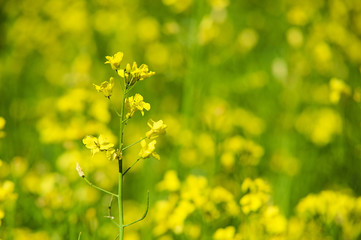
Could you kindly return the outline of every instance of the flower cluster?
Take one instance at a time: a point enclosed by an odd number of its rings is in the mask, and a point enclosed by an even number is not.
[[[331,236],[334,234],[331,229],[335,228],[340,229],[340,239],[358,239],[361,235],[361,197],[357,198],[345,193],[334,191],[323,191],[318,194],[311,194],[302,199],[298,204],[296,208],[297,215],[293,218],[293,222],[298,225],[297,231],[293,232],[295,238],[301,238],[308,239],[312,236]]]
[[[154,75],[155,73],[156,72],[149,71],[149,69],[147,65],[143,64],[138,67],[136,62],[133,62],[132,68],[130,65],[131,64],[127,64],[125,69],[120,69],[118,72],[119,76],[123,78],[124,78],[125,82],[128,86],[133,86],[136,82],[141,81]]]
[[[247,193],[241,198],[240,203],[242,207],[242,211],[246,214],[250,214],[249,213],[258,211],[261,207],[269,201],[270,188],[262,179],[258,178],[254,180],[254,181],[249,178],[245,179],[241,187],[243,192]]]
[[[213,189],[209,186],[206,177],[189,175],[183,183],[181,183],[175,171],[171,170],[165,174],[164,178],[157,186],[158,189],[164,191],[169,191],[171,196],[166,200],[162,200],[156,203],[156,208],[157,214],[155,218],[155,227],[152,233],[156,236],[167,236],[167,234],[172,233],[177,235],[184,234],[192,239],[198,239],[201,233],[201,232],[194,229],[199,229],[199,225],[191,220],[199,214],[203,217],[204,221],[211,222],[216,220],[223,219],[226,215],[231,216],[235,216],[240,213],[240,209],[236,202],[232,193],[223,187],[218,186]]]

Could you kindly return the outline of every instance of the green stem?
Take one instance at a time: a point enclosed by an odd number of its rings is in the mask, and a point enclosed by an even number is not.
[[[123,240],[124,234],[124,230],[123,226],[124,222],[123,213],[123,197],[122,192],[123,186],[123,176],[121,172],[119,172],[118,195],[119,195],[118,200],[118,205],[119,211],[118,209],[119,215],[119,226],[118,224],[119,230],[119,239],[122,240]]]
[[[134,224],[138,222],[143,220],[146,217],[149,210],[149,191],[148,189],[147,196],[147,207],[145,212],[143,216],[139,219],[129,224],[124,225],[124,227],[126,227]]]
[[[119,240],[123,240],[124,236],[124,230],[123,203],[123,180],[122,159],[120,159],[119,162],[119,170],[118,191],[118,209],[119,217]],[[127,92],[127,88],[126,86],[123,90],[123,96],[121,106],[120,131],[120,141],[119,148],[121,152],[121,156],[123,156],[122,152],[124,151],[122,149],[124,144],[123,139],[125,122],[124,121],[125,114],[124,113],[124,104]]]
[[[131,166],[127,168],[123,175],[125,175],[137,162],[141,159],[143,158],[138,158]]]
[[[110,192],[104,189],[97,186],[92,183],[85,177],[82,178],[91,186],[99,190],[111,195],[115,197],[118,197],[118,195]]]
[[[121,116],[116,109],[116,108],[112,101],[110,97],[108,98],[112,106],[114,111],[117,115],[118,117],[122,117]]]
[[[138,143],[147,138],[148,137],[143,137],[143,138],[127,146],[122,149],[122,151],[123,151],[129,148],[130,147],[131,147]]]

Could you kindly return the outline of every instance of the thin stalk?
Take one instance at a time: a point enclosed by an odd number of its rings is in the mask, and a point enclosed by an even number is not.
[[[127,168],[123,175],[125,175],[137,162],[141,159],[143,158],[138,158],[131,166]]]
[[[99,190],[111,195],[115,197],[118,197],[118,195],[108,191],[95,185],[89,181],[86,177],[83,177],[84,180],[91,186]]]
[[[138,222],[144,220],[147,215],[149,208],[149,191],[148,189],[147,196],[147,207],[145,212],[143,216],[139,219],[129,224],[124,225],[124,227],[126,227],[134,224]]]
[[[129,148],[130,147],[131,147],[138,143],[147,138],[148,137],[143,137],[143,138],[127,146],[122,149],[122,151],[123,151]]]
[[[119,112],[117,111],[115,106],[112,101],[110,97],[108,98],[112,106],[114,111],[117,115],[119,117],[121,117],[121,114],[117,113]]]
[[[120,159],[119,162],[119,169],[118,190],[118,209],[119,217],[119,240],[123,240],[124,236],[124,229],[123,204],[123,180],[122,159]],[[123,90],[123,96],[121,105],[120,132],[120,141],[119,148],[121,152],[121,156],[123,156],[122,151],[123,153],[122,147],[123,149],[123,139],[125,122],[124,121],[125,114],[124,113],[124,104],[127,92],[127,88],[126,86]]]

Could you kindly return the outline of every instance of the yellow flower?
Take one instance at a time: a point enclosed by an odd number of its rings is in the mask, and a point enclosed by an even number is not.
[[[149,69],[147,65],[143,64],[138,68],[137,63],[135,62],[133,62],[132,68],[128,63],[125,69],[120,69],[122,70],[118,71],[119,76],[125,79],[125,83],[130,86],[135,84],[137,81],[141,81],[145,79],[146,78],[153,76],[155,73],[156,72],[149,71]]]
[[[225,228],[220,228],[216,230],[216,231],[213,235],[213,239],[216,240],[232,240],[234,239],[236,230],[234,226],[229,226]]]
[[[167,191],[173,192],[179,190],[180,188],[181,183],[180,182],[177,175],[177,172],[173,170],[168,170],[165,174],[163,180],[157,184],[157,188],[162,191],[166,190]]]
[[[150,104],[143,101],[143,96],[142,96],[139,94],[135,94],[134,98],[133,96],[125,99],[125,106],[128,111],[127,115],[126,113],[126,118],[131,118],[134,114],[135,112],[139,110],[141,113],[143,117],[144,115],[144,109],[148,111],[150,110]]]
[[[257,211],[269,201],[270,197],[270,188],[268,184],[262,180],[263,179],[258,178],[254,180],[247,178],[243,182],[241,187],[242,191],[246,193],[240,200],[240,202],[242,209],[245,214],[249,214],[251,212],[255,212]]]
[[[161,135],[165,134],[167,126],[168,125],[164,124],[162,120],[160,120],[156,122],[151,119],[150,119],[147,124],[151,129],[146,133],[146,137],[150,139],[154,139]]]
[[[106,64],[110,64],[113,70],[119,70],[120,68],[120,64],[123,58],[123,52],[119,52],[117,53],[113,56],[106,56],[106,59],[109,60],[104,63]]]
[[[0,202],[5,201],[3,200],[8,200],[16,198],[16,194],[15,196],[14,191],[15,186],[14,183],[8,180],[4,180],[6,181],[1,184],[0,185]]]
[[[95,84],[92,85],[96,88],[96,89],[98,92],[102,92],[103,93],[105,97],[110,98],[112,94],[112,90],[114,86],[114,79],[112,76],[109,81],[110,82],[106,81],[102,82],[99,86]]]
[[[0,138],[3,138],[5,136],[5,132],[1,130],[4,128],[6,122],[4,118],[2,117],[0,117]]]
[[[2,223],[2,221],[1,221],[4,217],[5,216],[4,211],[3,212],[0,208],[0,227]],[[1,240],[1,239],[0,238],[0,240]]]
[[[241,198],[240,203],[242,207],[242,209],[245,214],[249,214],[251,212],[255,212],[259,210],[262,206],[264,202],[263,201],[263,195],[257,194],[248,194]]]
[[[139,153],[139,156],[144,159],[148,158],[148,157],[152,156],[157,159],[158,159],[159,161],[160,157],[155,151],[154,153],[155,149],[156,140],[154,140],[147,144],[145,140],[142,140],[141,143],[142,148]]]
[[[108,142],[106,138],[105,138],[101,135],[100,134],[98,138],[91,136],[86,136],[82,141],[86,148],[90,149],[93,155],[98,152],[103,151],[111,151],[114,145],[114,144]]]
[[[345,83],[341,80],[337,78],[332,78],[330,81],[329,86],[330,84],[330,91],[329,98],[331,103],[338,103],[341,97],[341,94],[348,95],[350,95],[351,91],[350,87]]]

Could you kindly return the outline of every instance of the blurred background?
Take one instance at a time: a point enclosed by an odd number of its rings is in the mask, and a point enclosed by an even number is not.
[[[125,237],[130,240],[153,239],[361,239],[361,140],[360,89],[361,44],[361,2],[357,0],[277,0],[273,1],[191,0],[128,1],[120,0],[17,0],[0,2],[0,239],[52,239],[77,239],[80,231],[83,239],[115,239],[118,228],[107,219],[110,198],[90,187],[78,175],[74,167],[78,161],[89,179],[101,187],[117,192],[117,164],[98,154],[92,157],[81,141],[84,136],[103,134],[117,144],[119,127],[118,119],[111,106],[92,86],[117,76],[105,62],[105,57],[120,51],[124,52],[123,68],[127,62],[146,63],[156,75],[139,83],[133,93],[141,93],[152,108],[143,118],[138,113],[127,126],[125,140],[127,145],[141,138],[148,129],[147,119],[162,120],[168,125],[167,135],[158,141],[157,148],[162,160],[147,159],[136,166],[125,178],[125,222],[130,222],[142,216],[146,206],[146,190],[150,189],[150,212],[144,221],[126,228]],[[124,165],[128,166],[135,160],[140,146],[135,146],[128,150]],[[113,96],[115,107],[120,107],[121,91],[117,80]],[[114,216],[117,210],[113,203]]]

